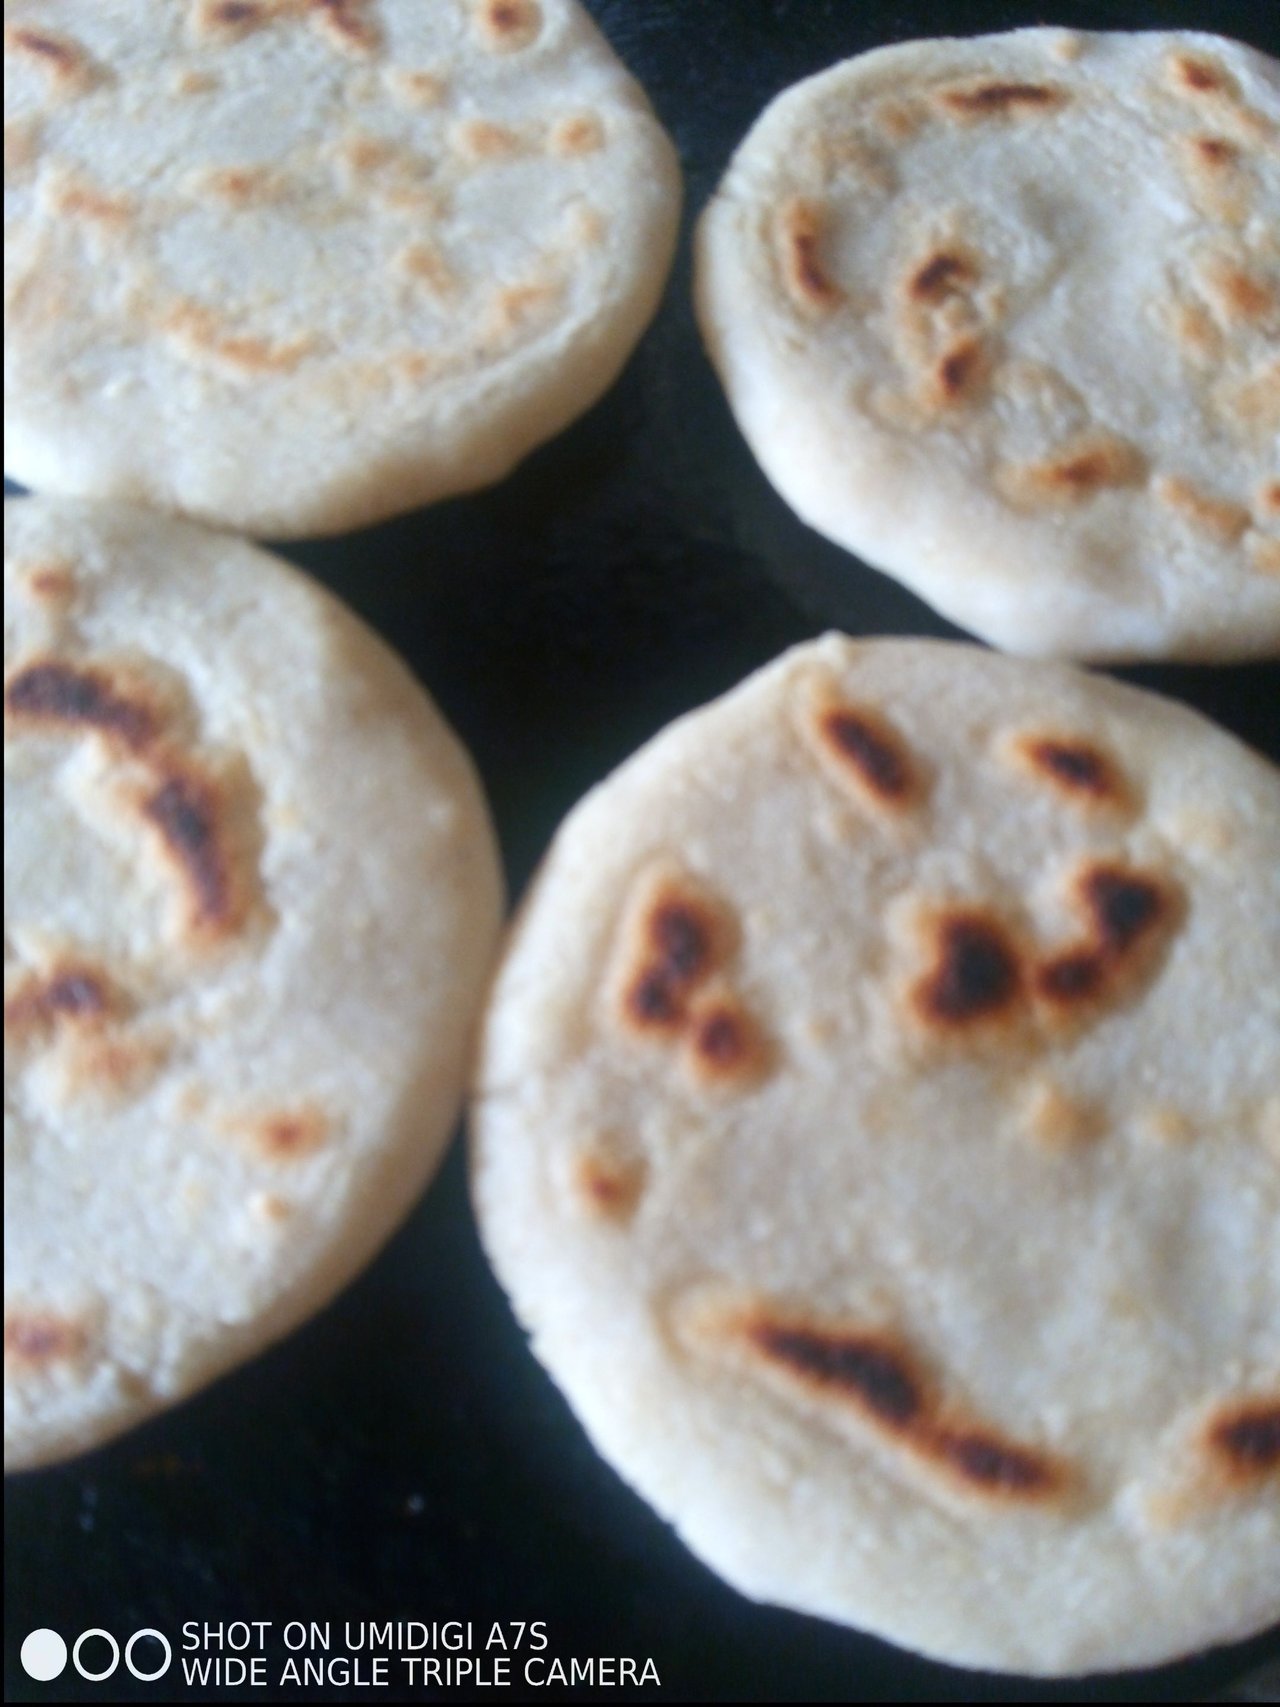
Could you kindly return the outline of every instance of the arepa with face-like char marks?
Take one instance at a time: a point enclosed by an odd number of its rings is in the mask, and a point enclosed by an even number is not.
[[[672,256],[681,194],[676,154],[645,100],[576,0],[174,0],[140,7],[131,0],[16,0],[5,8],[6,471],[36,490],[135,501],[269,538],[339,531],[496,480],[595,401],[615,377],[656,307]]]
[[[1220,660],[1280,655],[1280,64],[1242,45],[1200,33],[1091,34],[1042,27],[984,38],[906,42],[854,57],[783,92],[743,140],[698,227],[695,287],[701,326],[738,423],[770,481],[806,522],[907,586],[951,620],[1011,652],[1086,658]]]
[[[410,1207],[440,1159],[461,1099],[472,1034],[495,949],[503,895],[486,803],[464,751],[403,664],[335,599],[276,558],[233,538],[125,506],[30,498],[5,504],[5,1468],[42,1464],[97,1444],[252,1355],[326,1302],[370,1257]]]
[[[854,1625],[955,1664],[1047,1675],[1147,1666],[1258,1631],[1280,1615],[1280,772],[1180,705],[1057,663],[1034,664],[951,643],[827,639],[791,651],[725,697],[669,727],[582,802],[560,830],[520,915],[486,1017],[472,1119],[472,1188],[486,1247],[520,1320],[598,1448],[709,1565],[747,1594]]]

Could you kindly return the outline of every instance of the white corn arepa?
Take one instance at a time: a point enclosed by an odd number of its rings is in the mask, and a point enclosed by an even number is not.
[[[335,599],[278,560],[240,541],[124,506],[37,499],[7,503],[5,579],[5,1467],[34,1465],[94,1444],[218,1375],[315,1311],[361,1267],[409,1209],[443,1153],[465,1084],[472,1033],[496,944],[502,891],[488,814],[468,757],[402,663]]]
[[[1104,658],[1226,659],[1280,653],[1280,65],[1247,47],[1203,34],[1076,34],[1040,27],[982,39],[909,41],[848,60],[779,95],[744,140],[699,225],[696,281],[701,326],[739,424],[767,475],[804,521],[900,580],[954,622],[1013,652]]]
[[[522,914],[487,1016],[473,1120],[473,1189],[486,1247],[534,1346],[600,1449],[710,1566],[747,1594],[847,1622],[953,1663],[1043,1675],[1146,1665],[1255,1631],[1280,1613],[1280,774],[1195,714],[1125,685],[947,643],[830,638],[794,649],[720,701],[675,723],[589,796],[561,829]]]
[[[6,468],[25,484],[53,492],[134,500],[258,534],[282,537],[346,529],[493,480],[589,406],[612,381],[657,305],[673,250],[681,191],[675,153],[642,94],[574,0],[20,0],[6,7]]]

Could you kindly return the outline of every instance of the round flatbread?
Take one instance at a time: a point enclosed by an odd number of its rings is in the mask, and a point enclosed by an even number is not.
[[[334,599],[283,563],[241,542],[121,506],[31,499],[5,505],[5,1467],[43,1463],[97,1443],[247,1358],[322,1305],[366,1262],[411,1206],[441,1156],[458,1109],[473,1028],[496,942],[502,894],[493,836],[479,786],[465,753],[401,662]]]
[[[21,0],[6,9],[6,468],[23,483],[52,492],[133,500],[277,538],[342,530],[495,480],[591,404],[611,383],[656,307],[672,254],[681,192],[675,153],[641,94],[575,0],[182,0],[158,8],[121,0]]]
[[[953,644],[828,639],[793,650],[725,698],[670,727],[583,802],[560,831],[519,924],[488,1013],[473,1124],[474,1196],[488,1250],[534,1345],[602,1452],[711,1566],[747,1594],[847,1622],[953,1663],[1045,1675],[1146,1665],[1254,1631],[1280,1614],[1280,775],[1185,708],[1059,665],[1032,665]]]
[[[1044,28],[976,39],[917,41],[864,54],[799,84],[773,101],[739,149],[698,230],[697,293],[703,332],[739,423],[767,476],[806,522],[900,580],[950,619],[1012,652],[1103,658],[1227,659],[1280,654],[1280,65],[1242,46],[1203,34],[1075,34]]]

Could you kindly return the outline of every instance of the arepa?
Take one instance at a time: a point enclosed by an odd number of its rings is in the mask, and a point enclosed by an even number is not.
[[[1280,654],[1280,65],[1245,46],[1202,34],[1080,34],[1041,27],[987,38],[906,42],[852,58],[784,92],[766,110],[740,147],[699,225],[696,287],[702,330],[739,424],[769,480],[807,523],[901,581],[952,621],[1013,652],[1107,659],[1154,657],[1218,660]]]
[[[412,1205],[439,1160],[458,1109],[473,1029],[496,942],[502,894],[493,835],[473,769],[458,743],[401,662],[332,597],[276,559],[242,542],[124,506],[30,499],[5,505],[5,1464],[11,1469],[49,1461],[98,1443],[253,1354],[327,1301],[369,1258]]]
[[[338,531],[492,481],[590,405],[613,380],[657,304],[674,244],[681,189],[674,151],[639,90],[575,0],[183,0],[141,7],[127,0],[18,0],[5,10],[6,470],[36,490],[137,501],[255,534],[278,537]]]
[[[1058,664],[1031,664],[952,643],[827,639],[792,650],[723,699],[668,728],[582,802],[559,832],[517,925],[487,1018],[473,1116],[473,1189],[485,1244],[522,1324],[599,1449],[709,1565],[748,1595],[848,1623],[957,1665],[1048,1675],[1145,1666],[1258,1631],[1280,1614],[1280,774],[1186,708]]]

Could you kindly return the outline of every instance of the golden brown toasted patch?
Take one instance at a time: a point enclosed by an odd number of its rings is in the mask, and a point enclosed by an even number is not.
[[[918,804],[923,792],[923,777],[907,743],[882,713],[873,707],[845,700],[831,691],[820,690],[801,707],[797,721],[800,733],[833,782],[879,813],[902,814]]]
[[[758,1301],[695,1313],[692,1322],[694,1342],[740,1356],[772,1385],[803,1400],[834,1419],[849,1419],[907,1454],[931,1479],[987,1502],[1039,1505],[1055,1502],[1074,1480],[1065,1462],[1053,1454],[1011,1439],[999,1430],[946,1406],[903,1337],[889,1330],[814,1319]]]
[[[5,687],[5,711],[12,726],[30,729],[90,731],[136,752],[150,744],[160,728],[160,712],[155,702],[123,670],[74,664],[54,656],[30,660],[12,673]]]
[[[88,1347],[88,1331],[83,1323],[46,1309],[11,1309],[5,1312],[4,1328],[5,1369],[16,1375],[33,1373],[79,1359]]]
[[[1146,466],[1142,455],[1132,444],[1112,434],[1094,430],[1069,441],[1048,457],[1025,463],[1002,463],[995,469],[995,484],[1004,497],[1020,507],[1063,507],[1086,501],[1109,489],[1137,485],[1145,478]]]
[[[1069,99],[1068,92],[1059,85],[979,79],[967,83],[947,85],[934,91],[933,100],[936,107],[947,116],[962,123],[970,123],[992,118],[1020,119],[1051,114],[1061,109]]]
[[[515,51],[529,46],[540,33],[542,22],[541,9],[536,0],[479,0],[474,16],[477,34],[486,46],[497,52]]]
[[[1152,491],[1159,501],[1200,532],[1228,543],[1235,543],[1249,526],[1250,514],[1244,506],[1211,494],[1192,481],[1179,476],[1161,475],[1152,482]]]
[[[1280,575],[1280,538],[1251,531],[1245,538],[1244,544],[1247,557],[1253,566],[1264,573]]]
[[[601,1144],[585,1150],[574,1161],[573,1181],[576,1197],[592,1215],[608,1221],[619,1222],[629,1220],[637,1208],[643,1193],[647,1170],[641,1157],[621,1154],[614,1144]]]
[[[1269,323],[1276,314],[1280,299],[1272,282],[1243,261],[1223,253],[1204,258],[1196,270],[1196,285],[1218,323],[1228,332],[1240,327],[1261,326]]]
[[[808,313],[829,313],[843,302],[843,293],[827,271],[821,253],[826,223],[821,208],[812,200],[794,196],[779,209],[775,222],[775,242],[782,279],[788,294],[795,304]]]
[[[12,24],[4,28],[4,48],[6,53],[36,66],[47,75],[51,85],[62,95],[84,94],[101,80],[103,74],[82,44],[63,33]]]
[[[1215,1466],[1225,1474],[1232,1486],[1249,1487],[1280,1473],[1280,1393],[1257,1396],[1222,1407],[1208,1422],[1202,1436],[1203,1446]]]
[[[436,248],[420,242],[416,242],[407,246],[396,255],[394,263],[399,270],[410,278],[426,286],[435,294],[448,295],[456,285],[456,278],[440,251]]]
[[[314,22],[330,44],[345,54],[354,57],[369,57],[381,46],[381,34],[376,23],[374,0],[301,0],[302,9]]]
[[[751,1087],[765,1077],[770,1064],[770,1051],[762,1032],[742,1002],[726,989],[717,989],[698,996],[691,1010],[685,1035],[684,1060],[695,1081],[703,1088],[738,1091]]]
[[[74,601],[77,586],[74,563],[60,556],[40,559],[20,567],[17,576],[20,586],[34,601],[51,609],[63,609]]]
[[[1049,1151],[1064,1152],[1075,1150],[1101,1136],[1102,1124],[1097,1108],[1066,1093],[1056,1081],[1047,1077],[1037,1077],[1027,1088],[1021,1111],[1023,1130],[1033,1142]]]
[[[95,1027],[118,1008],[117,992],[104,970],[88,960],[68,957],[20,979],[5,997],[3,1018],[6,1043],[25,1041],[35,1036],[48,1035],[64,1025]]]
[[[1272,478],[1263,481],[1256,493],[1255,502],[1257,514],[1263,519],[1280,519],[1280,479]]]
[[[1096,740],[1063,732],[1037,730],[1019,734],[1009,745],[1008,750],[1025,773],[1052,788],[1059,798],[1088,809],[1129,810],[1134,802],[1131,786],[1115,759]]]
[[[462,155],[474,162],[491,162],[513,158],[520,150],[520,137],[510,127],[482,119],[472,119],[459,124],[452,133],[453,144]]]
[[[200,194],[234,208],[261,205],[278,199],[284,188],[283,182],[277,173],[263,166],[232,166],[210,169],[200,173],[196,181],[196,188]]]
[[[134,215],[134,205],[130,197],[111,194],[82,178],[65,178],[50,187],[50,203],[55,212],[68,218],[85,220],[103,228],[120,230],[130,224]]]
[[[277,341],[239,333],[231,329],[236,323],[191,300],[183,300],[163,317],[162,329],[171,337],[178,352],[188,358],[219,367],[234,377],[245,379],[265,374],[291,372],[316,348],[316,339],[306,334],[287,340]]]
[[[1244,164],[1244,153],[1240,145],[1230,138],[1215,134],[1200,134],[1195,136],[1179,138],[1176,147],[1177,159],[1189,188],[1193,205],[1206,216],[1231,224],[1241,224],[1248,214],[1250,197],[1250,179]]]
[[[249,1127],[249,1135],[257,1151],[268,1160],[282,1162],[296,1160],[311,1154],[322,1146],[331,1136],[332,1123],[316,1105],[272,1111],[253,1120]]]
[[[549,139],[549,145],[552,152],[563,157],[577,157],[596,152],[603,146],[605,139],[604,125],[595,113],[586,112],[571,115],[559,120],[552,128]]]
[[[975,1033],[1007,1030],[1015,1019],[1024,996],[1025,980],[1020,948],[1000,918],[991,908],[958,905],[934,911],[924,926],[929,945],[929,969],[908,988],[908,1008],[918,1024],[934,1037],[966,1037]]]

